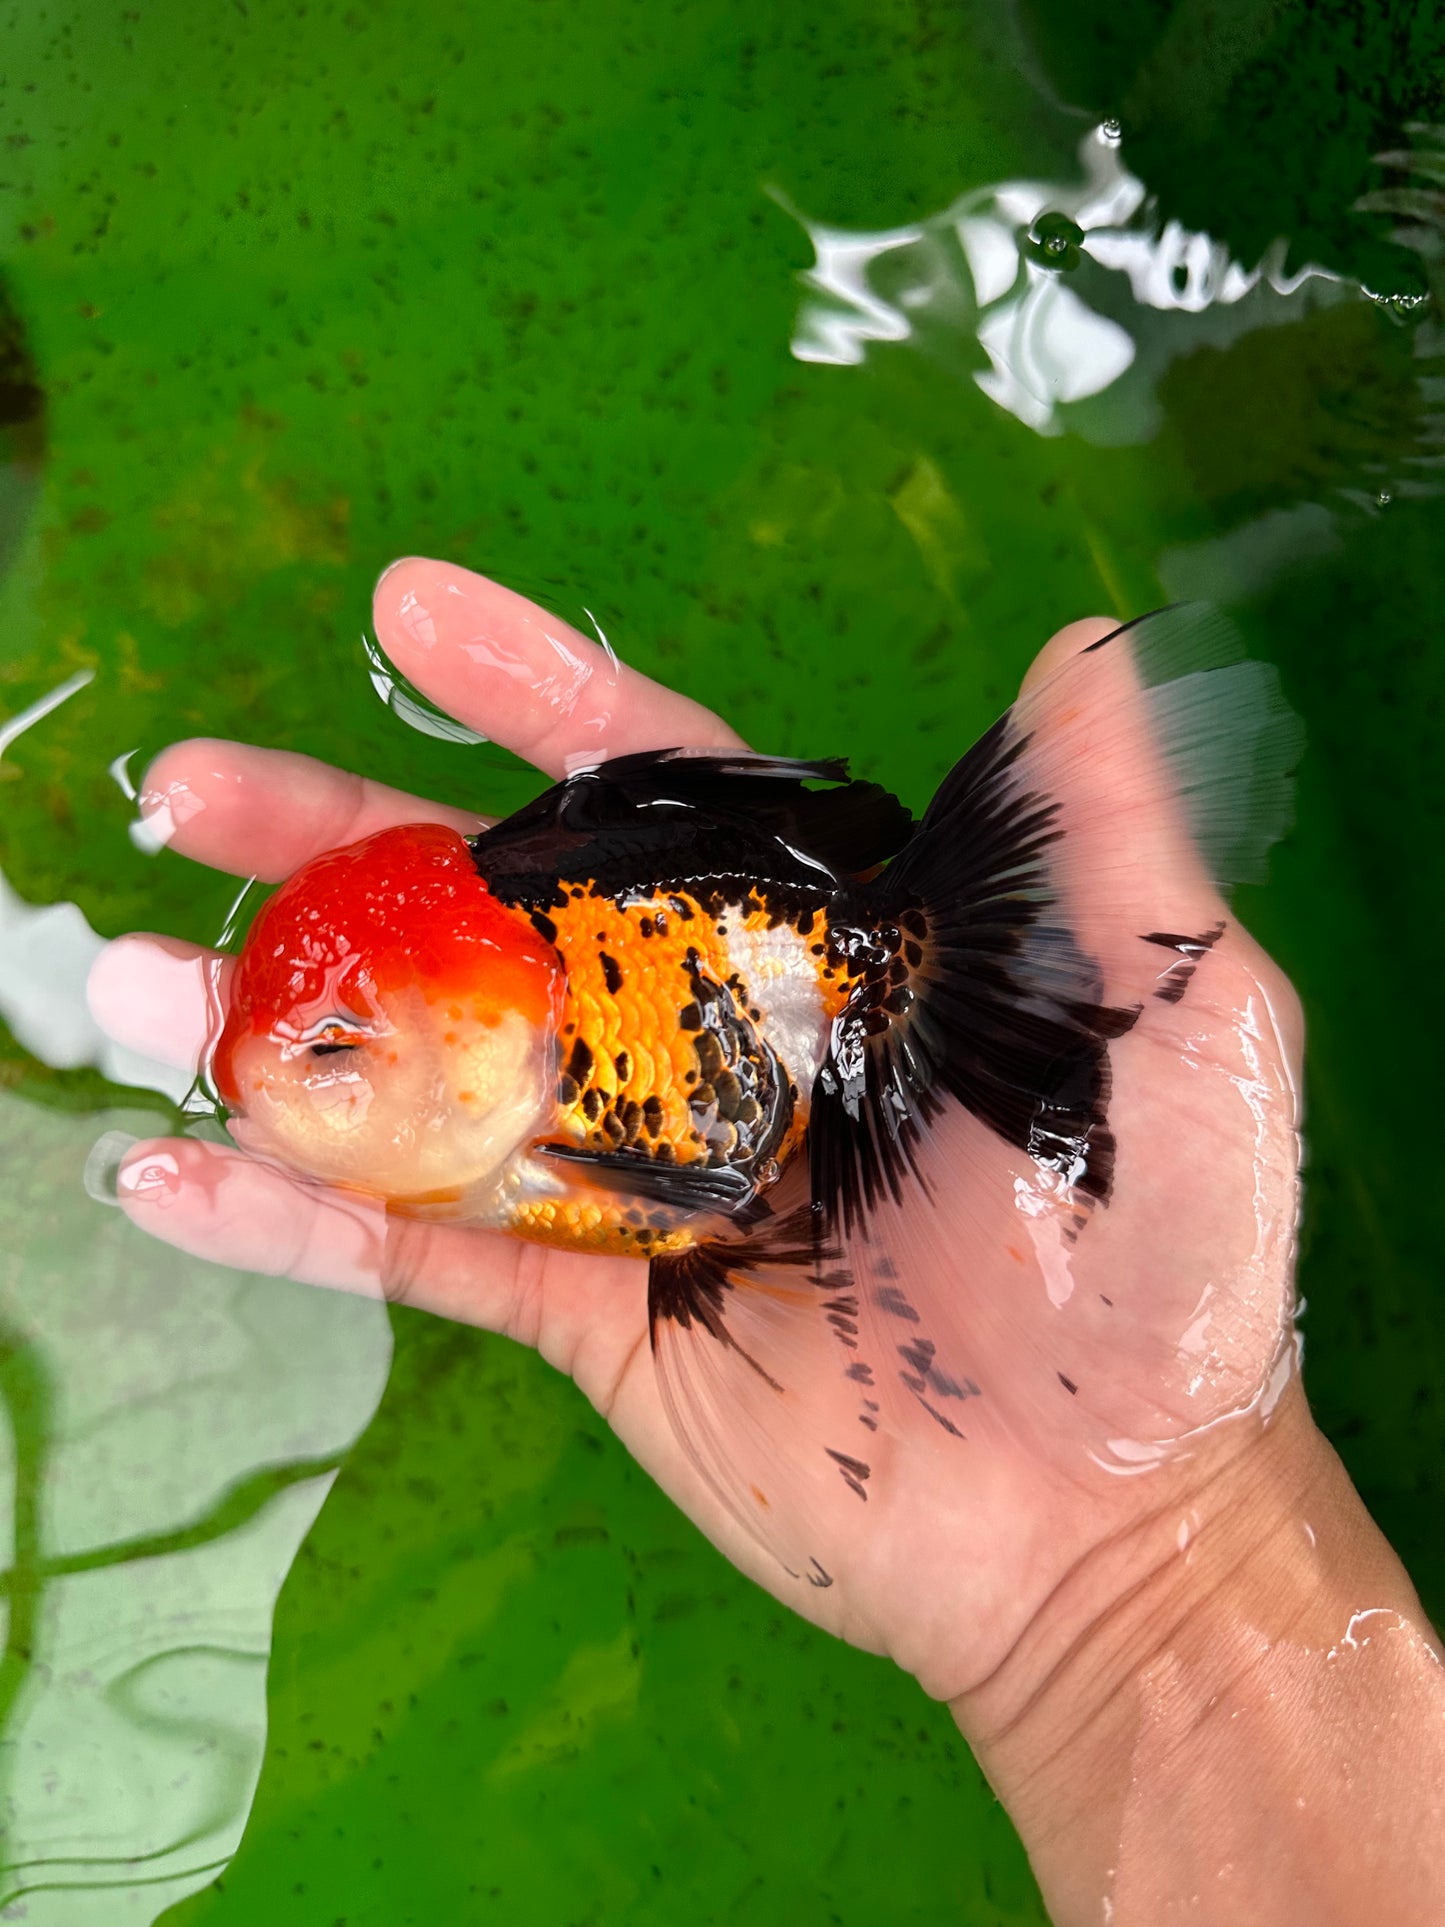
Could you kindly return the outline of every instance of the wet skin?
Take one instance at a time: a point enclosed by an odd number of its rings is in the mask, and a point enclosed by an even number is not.
[[[355,1193],[325,1190],[223,1147],[181,1139],[134,1147],[119,1173],[120,1202],[137,1226],[207,1259],[392,1299],[514,1336],[573,1378],[643,1466],[742,1569],[807,1617],[864,1648],[888,1654],[952,1707],[1023,1832],[1057,1920],[1159,1921],[1200,1871],[1164,1867],[1148,1801],[1169,1802],[1171,1763],[1220,1793],[1197,1824],[1221,1859],[1264,1853],[1285,1884],[1219,1919],[1353,1919],[1349,1913],[1291,1911],[1318,1850],[1306,1839],[1286,1867],[1294,1816],[1262,1832],[1259,1809],[1295,1786],[1293,1758],[1330,1762],[1330,1745],[1307,1731],[1255,1732],[1248,1772],[1212,1751],[1204,1710],[1230,1690],[1277,1699],[1252,1640],[1307,1656],[1335,1647],[1360,1610],[1386,1610],[1399,1636],[1361,1649],[1347,1691],[1378,1707],[1402,1696],[1439,1726],[1440,1678],[1417,1601],[1308,1418],[1289,1345],[1295,1200],[1294,1140],[1302,1035],[1298,1004],[1282,975],[1231,919],[1187,997],[1187,1027],[1116,1053],[1112,1121],[1137,1177],[1111,1209],[1097,1259],[1129,1279],[1165,1273],[1178,1250],[1221,1253],[1205,1349],[1190,1343],[1190,1309],[1166,1288],[1123,1345],[1105,1321],[1083,1355],[1122,1413],[1147,1406],[1166,1450],[1137,1477],[1089,1467],[1068,1435],[996,1434],[964,1459],[918,1446],[869,1502],[865,1530],[845,1488],[814,1530],[835,1583],[820,1591],[791,1578],[737,1525],[680,1450],[661,1404],[647,1339],[646,1267],[630,1260],[576,1256],[462,1226],[408,1220]],[[669,746],[730,747],[740,740],[710,712],[624,668],[551,616],[491,582],[443,564],[413,559],[390,569],[376,589],[376,631],[395,665],[441,707],[557,777],[570,759]],[[470,833],[480,821],[289,754],[204,740],[170,748],[148,772],[141,806],[182,853],[231,873],[280,880],[317,854],[397,823],[438,822]],[[91,993],[99,1017],[125,1043],[186,1064],[200,1061],[227,993],[226,958],[136,936],[116,942],[97,965]],[[1007,1248],[1018,1221],[1011,1204],[961,1162],[948,1172],[961,1222],[984,1219],[966,1287],[982,1303],[1019,1296]],[[1390,1919],[1415,1920],[1431,1879],[1424,1834],[1379,1829],[1381,1867],[1359,1846],[1347,1871],[1378,1899],[1381,1881],[1402,1881]],[[1143,827],[1133,847],[1115,817],[1109,861],[1178,900],[1180,851]],[[1057,1306],[1042,1292],[994,1340],[994,1383],[1049,1344]],[[1069,772],[1063,803],[1084,839],[1111,791],[1110,744]],[[1240,1141],[1242,1107],[1199,1110],[1199,1059],[1237,1068],[1229,1089],[1250,1088],[1254,1139]],[[1072,624],[1047,644],[1025,687],[1116,626],[1106,619]],[[1186,880],[1194,930],[1228,915],[1201,879]],[[1155,1676],[1165,1666],[1178,1725],[1160,1740]],[[1141,1791],[1136,1756],[1146,1741],[1164,1746]]]

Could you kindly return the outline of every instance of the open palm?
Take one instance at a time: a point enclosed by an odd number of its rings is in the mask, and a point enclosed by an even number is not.
[[[646,1266],[632,1260],[582,1257],[460,1226],[407,1220],[356,1194],[321,1189],[225,1146],[175,1139],[136,1147],[121,1173],[121,1202],[138,1226],[207,1259],[389,1298],[509,1334],[573,1377],[640,1462],[738,1564],[807,1616],[863,1646],[887,1652],[948,1698],[990,1675],[1065,1578],[1147,1518],[1171,1518],[1187,1540],[1193,1500],[1223,1463],[1248,1447],[1289,1370],[1300,1022],[1290,986],[1227,914],[1180,827],[1141,792],[1139,753],[1126,728],[1044,716],[1059,733],[1053,780],[1079,881],[1067,908],[1081,945],[1101,963],[1107,1002],[1141,1007],[1140,1021],[1110,1047],[1117,1177],[1113,1199],[1082,1222],[1045,1173],[961,1110],[946,1111],[924,1149],[928,1193],[879,1210],[864,1300],[921,1307],[940,1362],[969,1391],[959,1426],[937,1425],[923,1406],[883,1415],[865,1504],[847,1480],[773,1467],[775,1539],[804,1551],[831,1584],[796,1578],[742,1526],[682,1445],[664,1407],[648,1339]],[[377,586],[376,631],[396,666],[447,711],[556,776],[573,760],[669,746],[734,747],[739,740],[710,712],[624,668],[542,609],[476,575],[420,559],[396,565]],[[148,774],[142,808],[179,851],[226,871],[278,881],[314,855],[393,824],[430,820],[473,832],[478,820],[287,753],[195,740],[169,749]],[[200,1062],[226,994],[227,960],[158,939],[131,936],[109,947],[91,982],[96,1014],[119,1039],[153,1054]],[[762,1334],[786,1350],[799,1434],[836,1437],[839,1373],[821,1320]],[[1061,631],[1030,673],[1027,690],[1116,625],[1099,620]],[[756,1390],[743,1377],[737,1419],[744,1455]],[[1191,948],[1137,942],[1144,932],[1195,938]]]

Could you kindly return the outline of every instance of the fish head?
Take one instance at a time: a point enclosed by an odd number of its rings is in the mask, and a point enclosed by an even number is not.
[[[513,1151],[547,1121],[555,1101],[557,1034],[563,987],[561,961],[527,916],[491,896],[462,837],[449,827],[426,824],[390,829],[312,860],[288,880],[258,914],[236,967],[210,1071],[238,1142],[314,1177],[368,1192],[404,1207],[446,1213],[495,1179]]]

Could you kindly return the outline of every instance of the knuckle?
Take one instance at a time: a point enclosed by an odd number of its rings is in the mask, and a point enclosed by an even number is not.
[[[397,1216],[389,1220],[381,1258],[380,1279],[383,1296],[388,1303],[399,1306],[414,1303],[427,1269],[433,1234],[430,1226],[419,1220]]]

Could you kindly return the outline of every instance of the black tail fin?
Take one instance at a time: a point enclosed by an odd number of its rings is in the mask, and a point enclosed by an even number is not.
[[[1049,1170],[1081,1201],[1108,1199],[1113,1176],[1108,1043],[1133,1027],[1151,994],[1176,1002],[1222,928],[1216,886],[1257,876],[1266,848],[1288,825],[1290,782],[1302,737],[1270,667],[1244,659],[1234,630],[1213,611],[1186,604],[1127,625],[1068,661],[1021,698],[948,775],[911,840],[878,880],[855,893],[837,936],[865,980],[836,1025],[809,1124],[815,1202],[852,1231],[882,1194],[899,1199],[922,1130],[945,1093]]]

